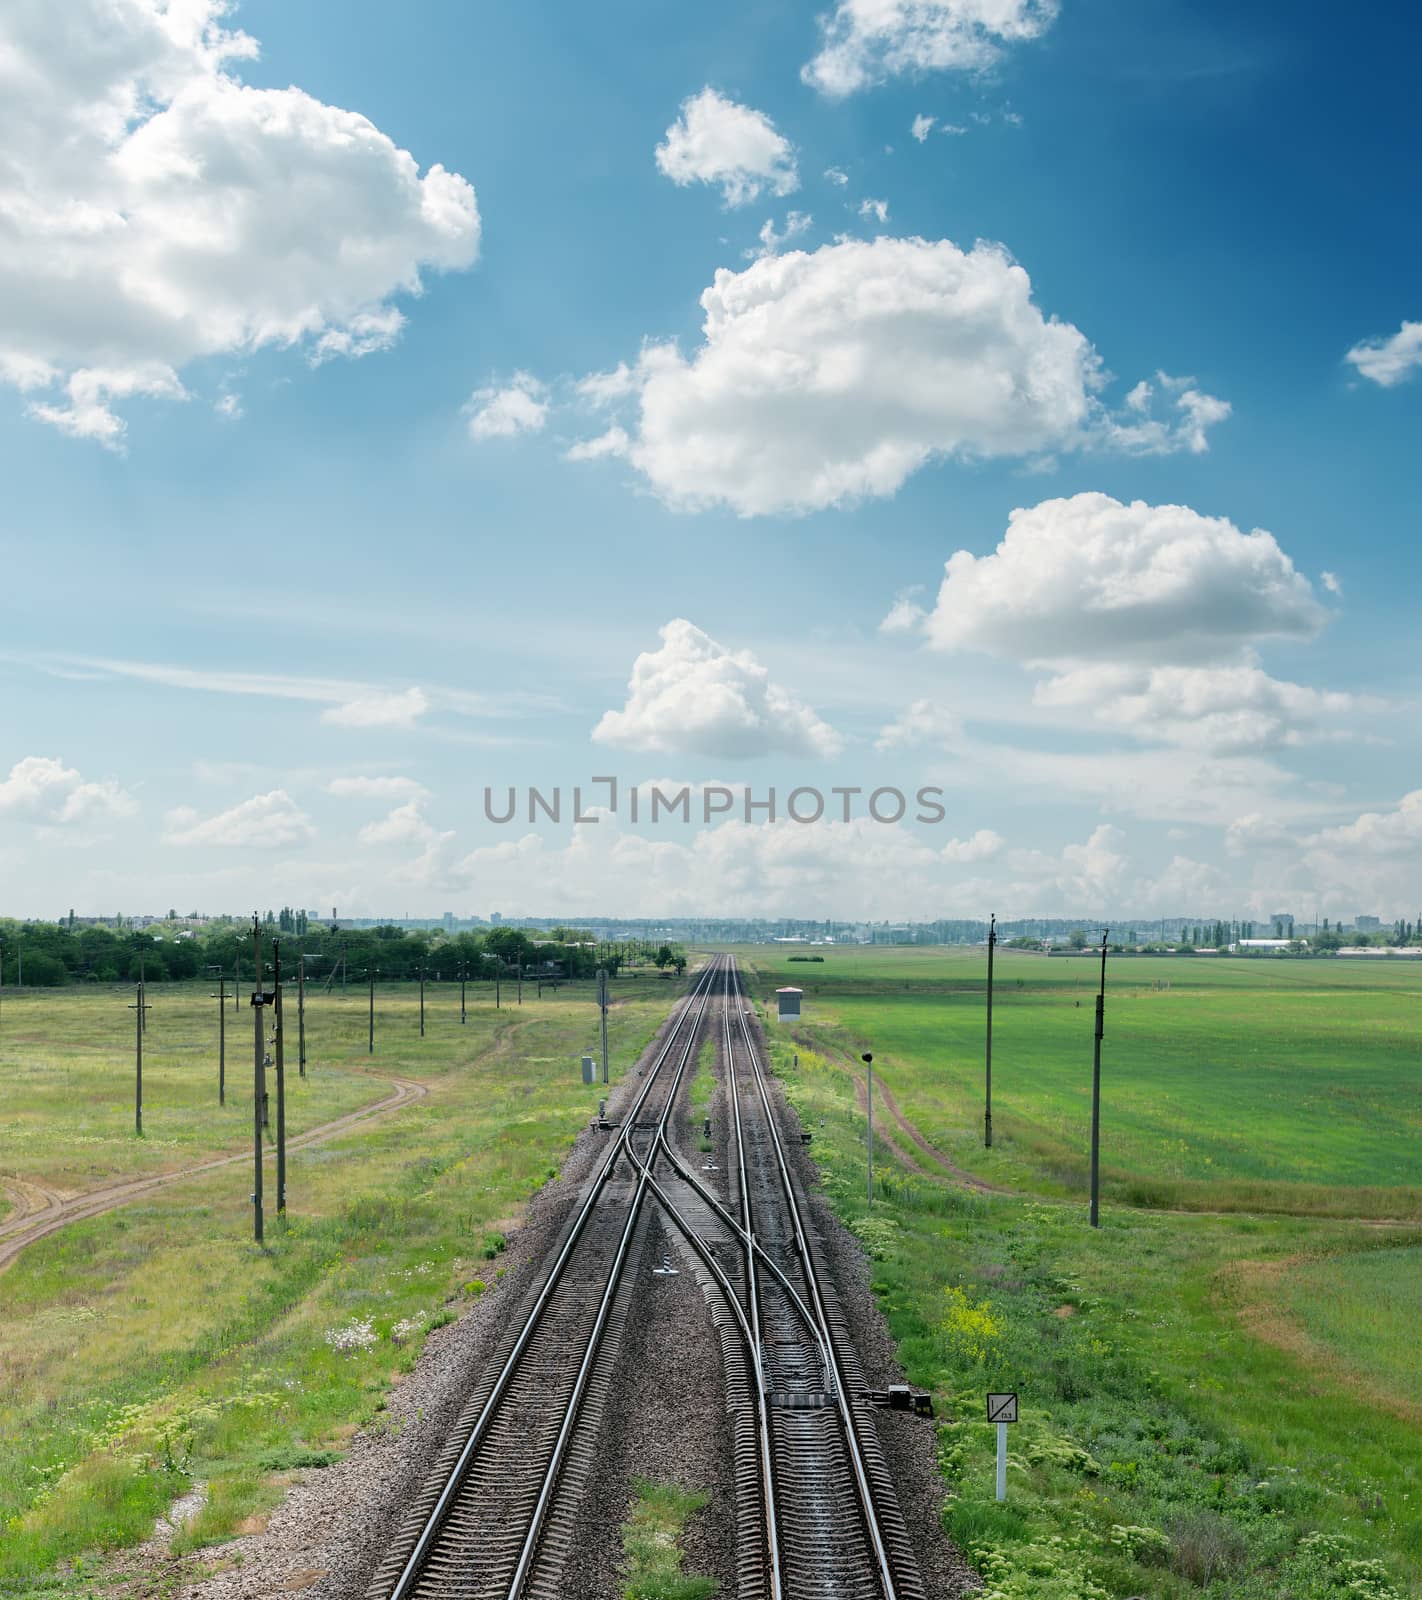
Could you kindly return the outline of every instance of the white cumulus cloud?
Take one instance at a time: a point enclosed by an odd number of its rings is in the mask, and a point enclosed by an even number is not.
[[[428,708],[430,702],[423,690],[416,686],[407,690],[395,692],[375,691],[360,695],[322,711],[321,720],[332,725],[353,728],[393,727],[410,728]]]
[[[1126,656],[1142,661],[1190,664],[1213,659],[1267,637],[1312,639],[1327,621],[1327,612],[1272,534],[1262,529],[1244,533],[1226,518],[1206,516],[1184,505],[1124,504],[1102,493],[1084,493],[1014,510],[997,551],[981,558],[961,549],[949,558],[935,607],[924,623],[930,644],[944,650],[973,649],[1034,661],[1101,661]]]
[[[506,386],[491,385],[475,391],[465,406],[470,437],[476,441],[513,437],[521,433],[541,431],[549,410],[546,387],[530,374],[518,371]]]
[[[428,796],[428,789],[408,776],[387,776],[356,776],[333,779],[326,786],[327,792],[335,796],[365,798],[385,801],[397,799],[404,800],[420,799]]]
[[[919,113],[915,116],[910,129],[912,137],[921,144],[925,143],[937,120],[934,116]]]
[[[1388,338],[1361,342],[1347,352],[1346,359],[1365,377],[1383,387],[1393,387],[1409,377],[1422,363],[1422,322],[1404,321],[1397,333]]]
[[[813,215],[791,209],[787,214],[783,230],[777,233],[773,219],[767,219],[759,231],[759,249],[747,249],[743,254],[748,260],[776,254],[790,241],[806,233],[813,225]]]
[[[972,863],[990,859],[996,856],[1003,850],[1006,841],[992,829],[980,829],[966,839],[952,839],[942,849],[941,854],[944,860],[951,863]]]
[[[0,780],[0,816],[46,824],[65,824],[81,822],[102,814],[123,815],[134,811],[133,799],[113,781],[87,782],[78,770],[66,767],[60,758],[32,756],[16,761],[7,778]]]
[[[744,515],[805,511],[894,493],[910,475],[935,458],[1031,457],[1062,448],[1147,448],[1140,436],[1119,437],[1120,422],[1096,397],[1104,382],[1098,355],[1080,329],[1044,315],[1033,301],[1029,276],[1000,246],[980,242],[966,253],[948,240],[878,237],[764,257],[740,272],[722,268],[703,295],[703,343],[688,359],[674,344],[648,344],[634,365],[583,382],[583,397],[638,409],[628,421],[628,458],[666,502],[684,510],[725,503]],[[1195,449],[1202,424],[1196,416],[1152,448]],[[1149,419],[1128,407],[1126,422],[1140,430]]]
[[[1361,702],[1354,694],[1320,690],[1276,678],[1253,664],[1221,666],[1121,666],[1093,664],[1071,668],[1037,686],[1034,698],[1039,706],[1086,707],[1101,723],[1126,730],[1139,738],[1224,753],[1239,753],[1300,744],[1316,738],[1345,736],[1349,730],[1340,723],[1358,710]]]
[[[325,104],[298,88],[256,89],[241,82],[236,65],[258,53],[255,40],[223,26],[224,0],[11,0],[0,27],[0,379],[34,396],[31,413],[71,433],[120,448],[125,425],[112,404],[139,396],[181,398],[183,367],[203,357],[303,343],[314,357],[361,354],[390,343],[403,320],[391,297],[419,293],[423,271],[465,269],[477,256],[480,226],[473,188],[438,164],[421,175],[415,159],[361,115]]]
[[[726,205],[734,207],[751,202],[765,189],[780,197],[794,191],[799,185],[794,149],[764,113],[726,98],[709,86],[683,102],[678,119],[667,129],[665,140],[654,152],[658,169],[680,187],[699,182],[720,186]]]
[[[961,725],[957,716],[936,701],[924,698],[914,702],[883,728],[876,742],[876,748],[884,751],[927,744],[946,746],[961,733]]]
[[[205,819],[194,809],[187,807],[174,808],[165,818],[165,842],[179,846],[213,846],[249,849],[279,849],[306,842],[315,835],[309,819],[285,789],[278,789],[251,798],[223,812]]]
[[[748,651],[730,651],[686,619],[674,619],[660,629],[661,646],[636,657],[624,708],[605,712],[592,736],[603,743],[641,751],[734,758],[780,753],[808,756],[833,756],[843,747],[840,736],[811,710],[770,679],[768,672]]]
[[[944,70],[977,71],[993,65],[1006,46],[1040,37],[1056,18],[1058,0],[840,0],[832,14],[821,19],[822,40],[820,52],[802,69],[802,80],[830,97],[842,97],[894,75]]]

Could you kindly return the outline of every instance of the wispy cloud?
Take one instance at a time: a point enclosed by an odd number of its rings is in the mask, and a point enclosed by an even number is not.
[[[323,706],[323,721],[339,726],[364,727],[387,725],[409,726],[428,711],[475,718],[498,718],[525,714],[531,710],[560,711],[567,707],[554,697],[521,692],[495,695],[447,686],[412,685],[402,688],[353,679],[283,673],[267,673],[56,653],[0,657],[72,681],[101,681],[106,678],[124,678],[185,691],[297,701]]]

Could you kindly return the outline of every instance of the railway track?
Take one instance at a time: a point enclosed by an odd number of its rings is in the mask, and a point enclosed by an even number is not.
[[[734,1469],[738,1600],[922,1600],[924,1593],[836,1296],[820,1263],[733,959],[717,958],[703,971],[673,1022],[600,1166],[588,1183],[529,1305],[473,1394],[368,1590],[369,1600],[430,1600],[455,1595],[483,1600],[557,1600],[581,1494],[592,1480],[601,1423],[613,1394],[622,1333],[636,1306],[643,1232],[654,1208],[686,1248],[720,1337]],[[702,1038],[716,1040],[730,1115],[730,1194],[717,1194],[670,1137],[680,1086]]]

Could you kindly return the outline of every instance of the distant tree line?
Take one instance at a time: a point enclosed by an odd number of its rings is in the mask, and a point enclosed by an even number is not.
[[[294,974],[298,957],[305,957],[308,980],[323,981],[342,967],[353,981],[376,969],[383,981],[415,980],[423,967],[428,977],[457,981],[463,968],[471,979],[492,978],[496,972],[592,979],[600,965],[613,974],[649,964],[663,971],[685,972],[688,958],[680,945],[634,940],[597,942],[588,931],[559,925],[546,931],[500,926],[483,933],[410,930],[391,925],[355,929],[321,924],[302,912],[286,908],[262,916],[264,963],[270,963],[273,940],[280,942],[284,974]],[[16,984],[23,970],[24,986],[53,987],[69,984],[137,982],[140,974],[152,983],[241,973],[245,982],[252,978],[251,924],[229,919],[190,926],[178,917],[144,928],[79,924],[72,913],[60,922],[0,920],[0,972],[6,985]]]

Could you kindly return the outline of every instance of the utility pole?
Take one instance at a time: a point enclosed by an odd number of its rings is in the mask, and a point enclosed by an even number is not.
[[[277,1214],[284,1215],[286,1208],[285,1092],[284,1065],[284,1033],[279,951],[279,941],[273,941],[274,986],[273,997],[275,1028],[275,1058],[277,1093]]]
[[[300,1077],[305,1078],[306,1056],[306,1044],[304,1010],[304,967],[305,957],[303,953],[298,959],[298,1065]]]
[[[234,957],[234,1012],[239,1011],[240,971],[240,949]]]
[[[867,1142],[868,1164],[868,1202],[871,1207],[873,1203],[873,1092],[872,1053],[864,1053],[861,1057],[867,1068],[868,1137]]]
[[[219,990],[216,996],[219,1000],[219,1106],[225,1106],[225,979],[219,967]]]
[[[375,981],[377,974],[377,969],[368,969],[369,989],[368,1050],[368,1054],[373,1055],[374,1047],[375,1001]]]
[[[419,971],[420,997],[419,1017],[420,1021],[420,1037],[425,1038],[425,966],[422,960]]]
[[[517,1004],[521,1007],[522,999],[523,965],[521,957],[517,965]]]
[[[461,1024],[465,1024],[467,1019],[466,1002],[467,974],[467,960],[461,966]]]
[[[501,957],[495,956],[496,965],[495,970],[495,989],[496,1009],[501,1008],[500,987],[501,983],[502,961]]]
[[[605,968],[599,967],[597,974],[598,1000],[600,1010],[601,1044],[603,1075],[603,1082],[606,1086],[609,1082],[608,1015],[607,973]]]
[[[341,984],[342,1000],[346,995],[347,961],[347,945],[343,943],[341,949]]]
[[[139,1001],[146,1000],[145,965],[145,957],[140,953]],[[141,1031],[146,1032],[146,1005],[141,1005],[138,1014],[138,1018]],[[22,966],[21,968],[20,986],[22,987]]]
[[[262,1245],[264,1228],[263,1201],[263,1107],[265,1098],[264,1079],[264,1030],[262,1014],[263,996],[260,987],[261,958],[260,953],[260,921],[255,912],[253,918],[254,962],[258,985],[251,996],[254,1024],[254,1188],[252,1198],[254,1209],[254,1236],[257,1243]]]
[[[143,1137],[142,1115],[142,1045],[144,1029],[144,1012],[148,1009],[145,999],[144,989],[141,981],[136,990],[136,1003],[129,1008],[136,1011],[136,1026],[135,1041],[136,1051],[135,1098],[135,1133],[137,1137]]]
[[[996,940],[995,927],[995,913],[990,919],[987,966],[986,1019],[985,1068],[985,1148],[992,1148],[992,1022],[994,957]]]
[[[1104,1032],[1104,1004],[1108,930],[1102,929],[1100,987],[1096,1002],[1092,1102],[1090,1174],[1090,1225],[1094,1228],[1099,1227],[1099,1157],[1101,1049]]]

